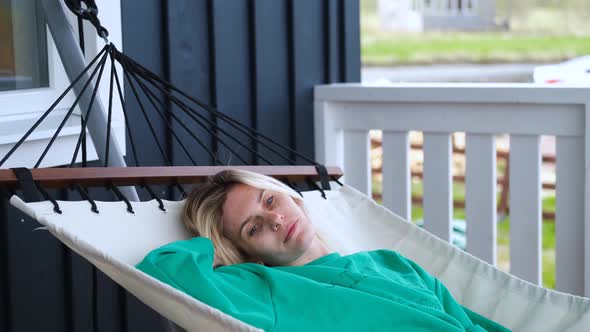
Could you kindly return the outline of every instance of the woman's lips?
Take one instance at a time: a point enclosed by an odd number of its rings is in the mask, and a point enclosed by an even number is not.
[[[296,230],[298,225],[298,220],[291,225],[288,231],[284,240],[284,243],[286,243],[292,236]]]

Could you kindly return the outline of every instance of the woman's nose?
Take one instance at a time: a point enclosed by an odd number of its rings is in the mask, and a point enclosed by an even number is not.
[[[276,231],[277,230],[282,226],[284,221],[284,217],[282,214],[273,212],[268,212],[267,219],[271,225],[271,229]]]

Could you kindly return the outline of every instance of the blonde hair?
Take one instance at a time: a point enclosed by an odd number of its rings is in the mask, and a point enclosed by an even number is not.
[[[278,180],[258,173],[237,169],[227,169],[209,177],[200,185],[191,192],[187,198],[182,213],[182,220],[185,226],[193,235],[210,238],[214,247],[214,265],[227,265],[241,263],[246,261],[246,255],[223,234],[222,222],[223,218],[223,207],[229,191],[235,184],[244,184],[259,189],[284,193],[292,197],[295,202],[304,209],[303,199],[292,189]]]

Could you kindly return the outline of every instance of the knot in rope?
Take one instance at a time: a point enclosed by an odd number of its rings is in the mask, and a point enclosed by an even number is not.
[[[102,26],[98,17],[98,9],[94,0],[64,0],[68,8],[77,16],[82,19],[87,20],[95,27],[97,32],[98,36],[102,38],[107,45],[109,43],[107,38],[109,34],[107,29]]]

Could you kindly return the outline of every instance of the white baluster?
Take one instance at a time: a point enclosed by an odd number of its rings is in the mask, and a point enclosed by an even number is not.
[[[383,131],[382,147],[383,151],[382,159],[383,159],[382,173],[383,179],[383,204],[394,212],[407,220],[411,220],[411,183],[409,153],[409,140],[407,132],[401,132]]]
[[[348,130],[344,132],[344,172],[346,175],[346,180],[347,184],[353,187],[371,197],[371,178],[370,155],[370,143],[369,130]]]
[[[444,240],[450,241],[452,229],[452,182],[451,159],[452,152],[451,147],[451,135],[447,133],[424,133],[424,199],[423,203],[424,209],[424,225],[427,230]]]
[[[510,232],[510,252],[511,260],[510,269],[511,273],[532,283],[540,285],[542,281],[541,220],[541,191],[540,168],[541,164],[540,143],[540,137],[535,135],[511,135],[510,140]]]
[[[580,184],[584,176],[583,162],[584,142],[582,137],[556,137],[556,212],[555,220],[556,266],[556,290],[583,296],[584,292],[584,281],[583,277],[584,261],[584,212],[583,206],[584,196],[584,188]]]
[[[496,265],[496,225],[497,221],[496,192],[496,160],[495,139],[493,135],[473,134],[467,134],[466,143],[466,196],[467,246],[467,251],[493,265]]]

